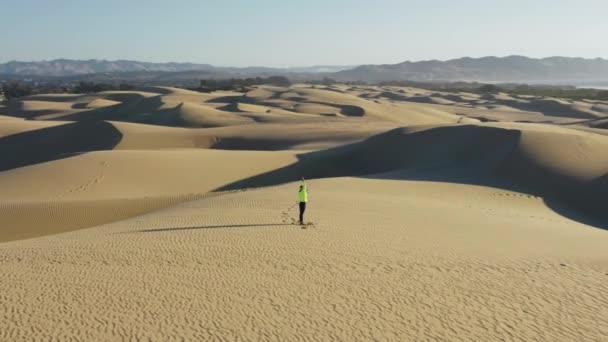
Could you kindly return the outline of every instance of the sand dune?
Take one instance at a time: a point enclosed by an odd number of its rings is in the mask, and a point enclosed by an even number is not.
[[[286,166],[296,159],[291,153],[237,152],[203,150],[178,150],[174,151],[120,151],[88,153],[4,172],[0,178],[0,186],[3,190],[3,200],[0,206],[2,221],[1,240],[30,237],[86,227],[117,220],[186,200],[199,197],[223,185],[249,176]],[[24,192],[24,185],[37,191]],[[226,169],[227,164],[243,166]],[[132,170],[148,170],[140,173]]]
[[[254,122],[263,123],[277,123],[323,121],[326,117],[363,117],[367,119],[389,121],[404,125],[456,122],[462,117],[436,108],[427,108],[406,103],[392,104],[369,100],[356,94],[350,94],[344,90],[337,91],[328,87],[322,88],[300,85],[290,88],[263,86],[244,94],[232,93],[203,94],[190,91],[161,87],[150,87],[137,91],[120,91],[102,92],[95,95],[37,96],[28,97],[21,101],[14,101],[9,109],[12,114],[29,119],[75,121],[106,120],[129,122],[178,127],[214,127],[245,124]],[[452,104],[450,100],[438,99],[433,103]]]
[[[607,173],[608,161],[608,140],[606,136],[596,135],[548,126],[533,126],[527,130],[522,125],[503,124],[497,128],[489,126],[469,125],[434,127],[412,132],[408,129],[397,129],[378,135],[356,144],[300,155],[298,164],[236,183],[234,187],[270,185],[294,179],[300,174],[307,174],[315,178],[350,176],[384,177],[389,172],[391,178],[433,180],[504,187],[532,194],[568,202],[573,206],[608,220],[603,200],[608,194],[608,184],[598,181]],[[577,152],[585,149],[584,155]]]
[[[8,170],[33,164],[49,161],[73,154],[102,150],[110,150],[121,140],[121,133],[110,123],[99,121],[93,122],[74,122],[10,135],[0,140],[0,155],[4,156],[0,162],[0,171]]]
[[[207,94],[164,87],[149,87],[139,91],[105,92],[94,95],[70,95],[60,96],[38,95],[10,105],[9,110],[11,114],[34,119],[75,120],[109,120],[184,127],[214,127],[255,122],[272,123],[314,120],[320,120],[324,117],[350,116],[392,121],[405,125],[456,122],[464,115],[470,118],[494,121],[513,121],[569,123],[582,119],[594,120],[606,117],[608,104],[600,101],[572,101],[550,98],[509,95],[505,93],[480,95],[461,93],[434,92],[412,88],[382,87],[343,87],[298,85],[291,88],[262,86],[245,94],[230,92]],[[296,114],[316,114],[303,117]]]
[[[203,199],[126,221],[61,235],[3,244],[0,253],[3,274],[4,304],[8,327],[1,330],[4,339],[48,338],[120,339],[130,337],[155,339],[300,340],[450,340],[454,335],[479,340],[578,340],[601,341],[608,335],[606,285],[605,233],[567,220],[546,208],[542,201],[512,192],[451,184],[342,178],[309,183],[315,197],[310,216],[315,225],[305,229],[290,224],[294,184]],[[32,327],[49,327],[33,331],[16,325],[24,316]]]
[[[0,120],[16,120],[17,118],[10,116],[0,115]]]
[[[586,127],[595,128],[600,129],[600,130],[608,128],[608,118],[599,118],[601,119],[596,119],[580,121],[580,120],[573,123],[575,125]]]
[[[608,119],[600,119],[591,123],[592,128],[593,127],[600,128],[608,128]]]
[[[464,93],[457,94],[429,91],[409,88],[403,89],[397,89],[389,87],[384,88],[365,92],[359,95],[365,98],[384,98],[400,102],[406,102],[449,105],[454,109],[461,107],[472,107],[492,110],[487,113],[478,113],[478,117],[486,117],[493,114],[491,111],[496,110],[504,112],[523,112],[532,115],[541,115],[546,116],[545,122],[557,122],[561,119],[592,119],[607,116],[605,109],[606,103],[597,101],[590,102],[528,96],[510,95],[505,93],[480,95]],[[507,115],[499,121],[513,121],[517,120]],[[533,117],[531,121],[535,121]]]
[[[68,122],[50,121],[28,121],[13,117],[6,117],[10,119],[3,120],[0,126],[0,138],[6,136],[29,131],[33,130],[37,130],[50,127],[61,125]]]
[[[465,93],[432,92],[413,88],[338,85],[328,86],[296,85],[288,88],[261,86],[245,93],[229,92],[201,93],[165,87],[81,95],[38,95],[11,102],[0,117],[0,281],[0,315],[4,317],[0,340],[221,340],[308,341],[500,340],[601,341],[608,340],[608,246],[606,201],[608,194],[608,135],[604,127],[606,103],[496,94],[483,96]],[[296,181],[304,175],[309,181],[308,225],[296,225]]]

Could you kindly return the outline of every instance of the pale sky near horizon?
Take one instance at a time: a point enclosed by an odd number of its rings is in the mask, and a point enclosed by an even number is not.
[[[295,1],[263,0],[160,0],[111,0],[99,1],[77,0],[0,0],[0,19],[3,29],[0,39],[0,62],[15,60],[29,61],[61,58],[80,59],[126,59],[156,62],[184,62],[207,63],[220,66],[284,66],[390,64],[407,60],[448,59],[466,56],[477,57],[492,55],[503,56],[516,54],[532,57],[565,56],[595,58],[608,58],[608,45],[605,41],[608,30],[608,0],[526,0],[495,1],[487,0],[429,0],[425,1],[393,0],[307,0]]]

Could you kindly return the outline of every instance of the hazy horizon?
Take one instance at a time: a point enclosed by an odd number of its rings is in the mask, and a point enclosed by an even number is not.
[[[171,63],[182,64],[198,64],[202,65],[207,64],[217,67],[253,68],[259,67],[264,68],[296,68],[319,67],[354,67],[362,65],[370,65],[374,63],[353,64],[349,63],[341,64],[321,64],[299,65],[278,66],[256,65],[244,65],[240,66],[230,65],[220,65],[204,62],[206,61],[191,61],[187,60],[183,61],[172,60],[162,61],[155,61],[125,58],[110,59],[98,58],[85,58],[77,59],[62,57],[56,57],[58,58],[34,60],[14,60],[0,61],[0,64],[15,62],[33,63],[42,62],[50,62],[60,60],[87,61],[105,61],[109,62],[128,61],[158,64],[167,64]],[[490,57],[503,58],[511,57],[515,56],[524,57],[532,59],[542,59],[559,57],[572,58],[597,59],[608,59],[603,57],[589,57],[556,55],[552,56],[536,57],[521,55],[510,54],[508,55],[496,56],[492,55],[474,56],[463,56],[446,59],[405,60],[394,63],[377,63],[377,65],[385,65],[407,62],[411,62],[440,61],[444,62],[446,61],[467,58],[477,59]]]
[[[50,3],[37,0],[26,0],[3,5],[7,14],[4,22],[12,34],[5,35],[0,62],[75,59],[133,60],[157,63],[201,63],[223,66],[303,67],[324,65],[347,66],[367,64],[393,64],[405,61],[444,60],[467,57],[523,55],[532,58],[555,56],[591,58],[608,58],[608,47],[598,44],[608,30],[608,23],[603,17],[608,10],[608,3],[601,1],[589,1],[583,6],[573,1],[553,2],[544,0],[532,2],[519,0],[490,5],[483,1],[471,0],[455,3],[443,0],[430,4],[422,4],[411,1],[383,0],[372,4],[342,0],[330,1],[313,0],[305,3],[286,3],[274,0],[259,1],[254,4],[244,1],[223,2],[186,0],[172,3],[157,1],[123,3],[115,0],[98,3],[84,3],[61,0]]]

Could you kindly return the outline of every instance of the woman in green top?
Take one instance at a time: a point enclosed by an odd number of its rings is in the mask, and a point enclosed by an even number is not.
[[[300,224],[304,224],[303,218],[306,207],[306,202],[307,204],[308,198],[307,187],[305,182],[304,177],[302,177],[301,186],[300,184],[298,193],[299,207],[299,220]]]

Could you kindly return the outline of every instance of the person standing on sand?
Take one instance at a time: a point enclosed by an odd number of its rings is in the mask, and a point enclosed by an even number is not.
[[[304,177],[302,177],[301,183],[299,187],[298,195],[299,205],[299,222],[302,226],[304,224],[304,220],[303,219],[306,206],[308,199],[308,195],[307,188]]]

